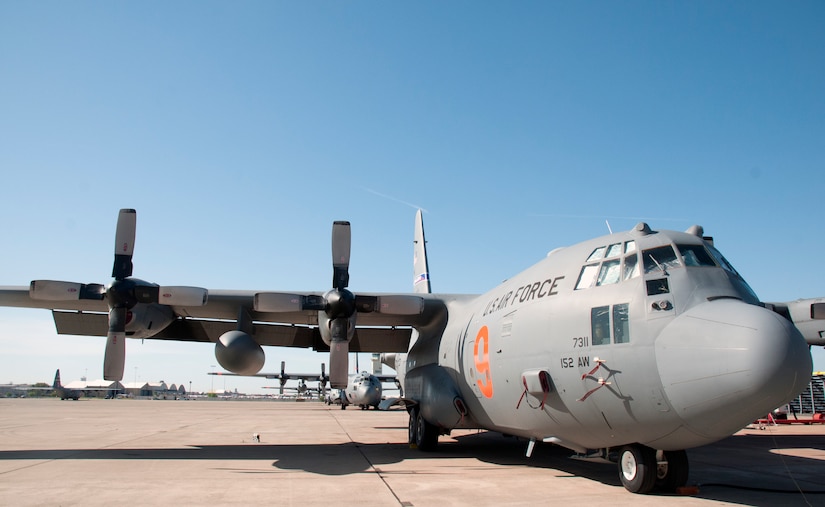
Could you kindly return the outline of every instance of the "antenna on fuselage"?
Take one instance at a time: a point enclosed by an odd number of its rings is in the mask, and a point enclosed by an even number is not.
[[[609,234],[613,235],[613,232],[608,220],[606,218],[605,222],[609,232]]]

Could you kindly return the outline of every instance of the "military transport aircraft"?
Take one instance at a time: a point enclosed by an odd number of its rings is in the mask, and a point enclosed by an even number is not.
[[[63,400],[71,399],[76,401],[86,393],[93,391],[106,391],[112,394],[118,392],[118,389],[114,389],[107,387],[84,387],[80,389],[69,388],[62,385],[60,372],[57,368],[52,387],[26,386],[14,386],[15,390],[26,391],[49,391],[53,392],[55,396]]]
[[[366,371],[349,376],[347,387],[340,390],[338,398],[331,396],[327,398],[328,404],[333,403],[340,403],[342,409],[344,409],[349,405],[359,406],[362,410],[371,407],[378,409],[382,399],[383,389],[382,382],[392,382],[396,380],[396,375],[378,375],[372,374]]]
[[[59,368],[57,369],[55,375],[52,387],[45,387],[25,385],[20,385],[14,386],[14,389],[20,391],[49,391],[54,392],[55,396],[59,397],[61,400],[65,400],[69,399],[77,401],[83,394],[80,390],[68,389],[62,385]]]
[[[292,379],[297,379],[303,382],[299,385],[298,392],[302,394],[307,392],[305,381],[315,381],[319,382],[318,389],[320,395],[326,392],[326,385],[329,379],[325,372],[325,363],[321,363],[321,368],[320,373],[286,373],[285,361],[281,361],[281,368],[279,373],[258,373],[242,375],[242,374],[222,372],[209,372],[208,375],[225,376],[234,376],[259,377],[269,379],[277,379],[279,383],[280,394],[283,395],[286,388],[286,383]]]
[[[377,408],[381,402],[383,389],[382,382],[395,382],[397,379],[396,375],[388,375],[372,374],[366,371],[355,374],[349,375],[346,387],[341,389],[334,389],[335,393],[329,396],[326,395],[326,385],[329,379],[325,372],[325,363],[321,364],[321,374],[293,373],[286,373],[285,368],[285,362],[282,360],[280,373],[260,373],[245,375],[221,372],[210,372],[208,375],[258,377],[272,379],[278,379],[280,384],[280,394],[283,394],[286,382],[291,379],[299,379],[301,383],[298,388],[299,395],[308,392],[305,381],[319,381],[319,395],[323,394],[327,404],[340,404],[343,410],[349,405],[354,405],[364,409],[371,407]]]
[[[528,457],[537,441],[557,444],[579,453],[616,459],[622,484],[630,491],[672,490],[686,482],[689,471],[685,449],[721,440],[793,397],[809,383],[812,365],[808,344],[790,319],[796,306],[808,306],[811,319],[818,318],[821,302],[765,306],[697,225],[684,232],[655,230],[643,222],[631,229],[555,250],[534,265],[482,295],[419,293],[406,294],[354,293],[349,290],[350,223],[334,222],[332,232],[333,278],[331,290],[301,293],[212,290],[190,287],[163,287],[131,277],[136,211],[121,210],[116,233],[114,279],[108,286],[39,280],[26,287],[0,287],[0,305],[52,309],[58,334],[107,335],[104,368],[105,379],[122,379],[126,337],[215,342],[217,360],[226,370],[241,374],[257,373],[264,363],[263,345],[308,347],[330,351],[330,384],[334,389],[347,386],[348,351],[406,353],[404,395],[409,413],[409,440],[423,451],[436,447],[438,436],[457,428],[481,428],[526,438]],[[425,246],[420,211],[415,228],[416,253]],[[821,325],[805,332],[810,344],[822,344]],[[428,272],[415,272],[416,281],[428,280]]]

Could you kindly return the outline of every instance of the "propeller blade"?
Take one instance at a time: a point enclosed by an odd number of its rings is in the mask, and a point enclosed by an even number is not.
[[[112,275],[115,279],[120,280],[131,276],[133,268],[132,261],[136,232],[136,210],[132,209],[121,209],[119,213],[117,224],[115,244],[115,257]]]
[[[348,287],[349,277],[348,269],[350,261],[351,241],[351,229],[349,221],[335,221],[333,224],[332,237],[332,254],[334,275],[333,276],[333,287],[338,290]]]
[[[100,284],[84,284],[72,282],[45,280],[35,280],[30,283],[29,293],[31,298],[36,300],[63,301],[84,299],[103,300],[105,292],[105,287]]]
[[[108,333],[104,358],[103,375],[105,380],[114,381],[120,381],[123,377],[125,362],[125,333]]]
[[[126,340],[125,328],[128,311],[125,307],[115,307],[110,310],[109,319],[109,328],[106,345],[104,358],[103,373],[105,380],[119,381],[122,380],[125,363],[125,338]]]
[[[348,382],[348,363],[349,343],[346,341],[333,341],[330,345],[330,386],[334,389],[346,389]]]

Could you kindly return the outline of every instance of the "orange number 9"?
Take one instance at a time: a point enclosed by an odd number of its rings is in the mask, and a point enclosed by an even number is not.
[[[477,334],[474,346],[474,360],[476,369],[480,377],[477,381],[477,385],[485,398],[492,398],[493,394],[493,386],[490,369],[489,358],[489,336],[487,326],[482,326]],[[481,355],[479,355],[479,346],[483,341],[483,347],[481,351]]]

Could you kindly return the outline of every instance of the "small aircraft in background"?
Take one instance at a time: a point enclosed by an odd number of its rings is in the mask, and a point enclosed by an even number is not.
[[[825,345],[825,303],[818,299],[765,305],[698,225],[683,232],[654,229],[642,221],[633,228],[551,251],[534,265],[481,294],[442,294],[417,289],[429,279],[421,212],[417,212],[414,236],[414,294],[354,293],[349,290],[350,222],[335,221],[332,230],[332,289],[310,292],[246,291],[158,285],[131,277],[137,212],[123,208],[118,219],[112,282],[108,285],[34,279],[28,287],[0,287],[0,306],[51,308],[58,334],[105,335],[104,379],[122,380],[126,337],[212,342],[220,366],[236,374],[255,375],[266,362],[262,345],[301,347],[329,351],[329,382],[332,388],[347,389],[348,352],[400,353],[403,396],[409,415],[408,440],[423,452],[435,448],[439,437],[457,429],[485,429],[525,438],[529,457],[539,442],[561,445],[579,454],[616,460],[620,481],[629,492],[672,491],[686,483],[688,475],[687,449],[721,440],[794,397],[809,384],[812,367],[809,345]],[[467,247],[475,257],[505,244],[491,237]]]
[[[349,375],[346,387],[341,389],[333,389],[328,396],[326,386],[329,379],[325,372],[325,363],[321,364],[321,375],[310,373],[286,373],[285,362],[281,361],[281,371],[277,373],[261,373],[246,375],[224,372],[210,372],[209,375],[256,377],[279,380],[280,386],[264,388],[280,389],[280,394],[283,395],[285,389],[291,389],[285,385],[288,380],[299,379],[297,390],[299,394],[306,394],[309,389],[306,385],[305,381],[319,381],[318,387],[319,397],[323,398],[327,404],[339,404],[343,410],[350,404],[365,409],[371,407],[378,408],[382,400],[382,382],[396,382],[396,375],[376,375],[365,371],[355,374]]]
[[[57,368],[52,386],[51,387],[31,386],[22,385],[14,386],[14,389],[20,391],[50,391],[62,400],[66,400],[69,399],[77,401],[83,395],[84,391],[112,391],[112,389],[106,388],[90,387],[82,389],[73,389],[63,386],[61,381],[60,370]]]
[[[262,378],[279,380],[279,386],[275,387],[263,387],[269,389],[271,388],[280,390],[279,394],[283,395],[285,389],[290,389],[285,385],[289,380],[296,379],[303,383],[303,392],[307,391],[307,387],[305,381],[318,381],[318,392],[323,396],[326,392],[326,388],[329,378],[325,371],[325,363],[321,363],[321,369],[320,373],[286,373],[285,361],[282,361],[280,372],[276,373],[265,373],[243,374],[227,372],[209,372],[208,375],[227,376],[258,377]],[[301,393],[301,382],[297,388]]]

